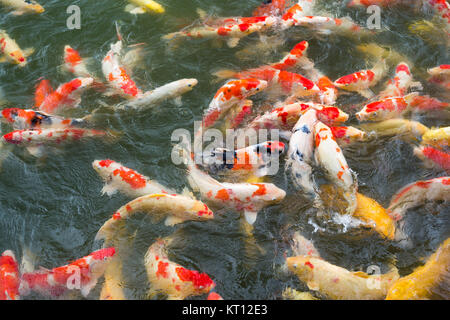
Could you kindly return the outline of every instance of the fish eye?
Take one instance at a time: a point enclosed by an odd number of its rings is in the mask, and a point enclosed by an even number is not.
[[[188,87],[191,87],[193,85],[189,84],[188,83]]]
[[[297,268],[297,264],[294,264],[293,267],[296,268]]]

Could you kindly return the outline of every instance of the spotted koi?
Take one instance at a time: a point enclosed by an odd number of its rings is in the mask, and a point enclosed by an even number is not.
[[[19,274],[19,270],[17,261],[13,252],[7,249],[0,257],[0,300],[20,300],[19,289],[20,279]]]
[[[383,99],[393,97],[405,96],[407,93],[409,88],[412,87],[420,88],[421,86],[419,82],[414,82],[409,66],[404,62],[400,62],[395,69],[395,73],[393,78],[389,80],[385,88],[382,92],[377,95],[378,99]]]
[[[32,54],[32,49],[30,49],[23,51],[18,45],[15,40],[9,37],[5,30],[0,30],[0,55],[2,55],[4,61],[14,64],[18,65],[19,67],[23,67],[27,64],[26,55]]]

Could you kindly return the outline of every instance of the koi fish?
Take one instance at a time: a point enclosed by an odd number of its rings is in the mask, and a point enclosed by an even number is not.
[[[406,211],[417,206],[426,201],[435,201],[439,200],[446,201],[450,201],[450,177],[441,177],[424,181],[418,181],[407,185],[399,190],[392,198],[388,210],[388,214],[396,221],[402,220],[406,212]]]
[[[285,165],[285,171],[291,178],[291,180],[296,189],[305,192],[310,197],[314,199],[318,199],[317,186],[312,177],[312,169],[311,164],[314,151],[314,128],[318,120],[316,110],[314,109],[309,109],[305,114],[301,116],[292,131],[292,135],[289,142],[289,148]]]
[[[104,160],[97,160],[93,161],[92,166],[95,170],[106,183],[102,189],[102,194],[112,195],[119,191],[132,198],[136,198],[150,194],[159,193],[166,193],[171,194],[176,192],[160,184],[156,180],[151,180],[147,177],[139,173],[132,169],[128,168],[117,162],[109,159]]]
[[[383,59],[371,69],[363,70],[344,76],[336,80],[334,84],[337,88],[350,91],[354,91],[360,94],[366,98],[371,98],[374,94],[368,89],[375,85],[379,82],[386,72],[386,65]]]
[[[298,256],[303,255],[315,257],[320,257],[320,255],[318,251],[315,247],[313,242],[312,241],[307,239],[303,236],[297,231],[293,234],[291,248],[294,256]]]
[[[49,270],[42,268],[38,271],[26,273],[22,274],[19,291],[22,296],[28,295],[31,291],[35,291],[45,295],[55,296],[59,296],[68,290],[73,289],[79,289],[84,297],[87,297],[90,292],[96,285],[98,280],[103,274],[110,260],[115,254],[115,248],[111,247],[98,250],[69,264]],[[79,275],[79,284],[75,277]]]
[[[163,6],[157,2],[153,0],[129,0],[130,4],[125,7],[125,11],[134,14],[152,13],[156,13],[161,14],[165,12],[165,10]]]
[[[92,77],[90,73],[87,68],[85,61],[81,57],[77,50],[73,49],[71,46],[67,45],[64,48],[64,62],[63,66],[68,72],[72,73],[77,77],[83,78],[84,77]]]
[[[45,79],[42,79],[36,86],[34,98],[34,105],[36,108],[40,106],[44,101],[48,95],[52,93],[54,90],[49,80]]]
[[[406,96],[407,92],[410,87],[421,88],[420,82],[414,82],[409,66],[405,62],[401,62],[396,66],[395,74],[393,78],[389,80],[385,88],[382,92],[377,95],[378,99],[383,99],[391,97],[395,97]]]
[[[19,15],[33,13],[43,13],[45,10],[42,6],[35,1],[33,0],[1,0],[0,3],[3,5],[15,10],[11,12],[15,15]]]
[[[351,215],[355,212],[357,205],[357,200],[356,196],[357,190],[357,181],[356,176],[349,167],[340,147],[338,145],[330,128],[321,122],[320,121],[314,126],[315,144],[315,156],[316,164],[320,165],[324,170],[327,176],[333,183],[344,191],[344,197],[348,203],[346,213]]]
[[[427,95],[424,96],[416,96],[413,101],[412,103],[412,107],[416,110],[420,111],[435,110],[440,110],[445,109],[450,107],[450,103],[441,101],[439,99],[431,97]]]
[[[286,260],[289,270],[295,274],[299,279],[307,285],[310,290],[317,291],[331,299],[348,300],[367,300],[384,299],[393,283],[399,278],[398,271],[394,269],[388,273],[381,275],[370,275],[361,271],[357,272],[351,272],[344,268],[332,264],[320,258],[308,256],[298,256],[296,257],[290,257]]]
[[[391,119],[379,122],[369,123],[365,123],[358,126],[367,133],[371,134],[375,133],[379,137],[400,135],[405,136],[413,136],[417,140],[421,138],[421,137],[430,129],[419,122],[400,118]]]
[[[285,147],[284,143],[277,141],[266,141],[266,142],[240,149],[234,150],[230,150],[223,148],[217,148],[211,151],[210,155],[205,154],[203,157],[203,168],[212,173],[216,174],[219,172],[234,173],[240,175],[253,175],[257,177],[261,177],[267,175],[271,161],[279,157],[283,152],[284,154]]]
[[[7,249],[0,257],[0,300],[20,300],[19,289],[20,278],[19,277],[19,270],[17,261],[13,252]]]
[[[161,292],[167,294],[169,300],[182,300],[188,297],[201,295],[209,293],[215,286],[214,281],[205,273],[201,273],[194,270],[189,270],[174,262],[169,260],[167,252],[167,247],[172,240],[166,238],[164,239],[159,239],[150,246],[145,256],[145,265],[149,281],[151,286],[150,291],[151,295]]]
[[[236,105],[232,107],[230,111],[226,114],[225,119],[225,128],[228,129],[235,129],[239,127],[248,115],[249,116],[252,112],[253,104],[253,100],[243,100]]]
[[[428,259],[425,265],[418,267],[410,274],[397,280],[392,286],[387,293],[386,300],[427,300],[433,297],[433,295],[439,295],[438,288],[441,282],[448,288],[450,257],[450,239],[446,239],[439,247]],[[442,298],[448,299],[448,295]]]
[[[36,129],[64,128],[75,126],[81,126],[85,123],[85,119],[65,119],[61,117],[50,115],[43,112],[38,111],[30,109],[6,108],[1,111],[1,116],[0,120],[11,124],[15,130]]]
[[[206,128],[213,126],[216,121],[223,117],[224,113],[229,110],[232,106],[253,95],[263,90],[268,86],[266,81],[250,78],[249,79],[231,80],[226,82],[216,93],[204,115],[203,120],[203,127]]]
[[[198,81],[197,79],[183,79],[174,81],[157,88],[141,94],[138,94],[135,99],[126,102],[115,107],[115,109],[125,107],[140,108],[149,107],[153,106],[167,99],[174,99],[177,104],[181,106],[181,95],[182,95],[192,90],[195,85],[197,85]]]
[[[445,64],[432,68],[428,69],[427,71],[430,76],[428,80],[429,82],[437,85],[445,89],[449,90],[450,88],[450,66],[449,64]]]
[[[370,103],[363,107],[363,109],[356,114],[356,118],[360,121],[381,121],[399,117],[403,114],[410,110],[410,108],[418,94],[419,93],[415,92],[402,97],[392,97]]]
[[[0,56],[1,54],[0,62],[8,62],[13,64],[17,64],[20,67],[24,67],[27,63],[26,57],[30,55],[34,52],[34,48],[30,48],[23,51],[14,40],[10,38],[8,34],[4,30],[0,30]]]
[[[299,0],[296,4],[291,7],[283,14],[281,24],[281,29],[286,29],[292,27],[301,18],[305,16],[310,16],[314,15],[315,0]]]
[[[210,292],[210,293],[207,298],[207,300],[224,300],[218,293],[214,292]]]
[[[437,167],[441,168],[450,174],[450,155],[448,152],[444,152],[435,148],[427,146],[421,146],[419,147],[415,147],[413,151],[415,156],[416,156],[423,161],[427,167]]]
[[[349,115],[336,107],[327,106],[311,102],[306,103],[300,102],[285,105],[268,112],[254,119],[249,125],[250,128],[257,129],[271,129],[292,130],[292,129],[302,115],[310,109],[314,109],[317,110],[317,116],[319,120],[327,124],[334,125],[338,125],[348,120]]]
[[[60,112],[63,107],[75,107],[79,105],[81,101],[81,96],[85,90],[93,84],[94,79],[89,77],[87,78],[76,78],[68,82],[61,85],[54,91],[45,96],[45,97],[41,104],[36,106],[39,110],[50,114],[54,114]]]
[[[130,77],[127,72],[121,64],[122,41],[120,40],[115,43],[116,44],[111,44],[111,48],[105,57],[102,62],[102,71],[106,79],[116,94],[128,99],[133,99],[142,94],[141,90],[137,87],[135,83]],[[118,39],[121,39],[120,35]]]
[[[253,16],[281,16],[285,10],[289,6],[292,1],[288,0],[264,0],[262,4],[257,8],[253,11]]]
[[[450,144],[450,126],[446,127],[440,128],[434,128],[427,131],[422,137],[422,142],[429,145],[434,146],[442,150],[444,150],[448,148]]]
[[[253,225],[256,220],[258,211],[269,205],[281,202],[285,198],[286,192],[271,183],[234,183],[220,182],[214,179],[210,176],[197,168],[190,156],[190,152],[184,150],[181,146],[177,146],[175,151],[178,151],[188,169],[188,181],[192,189],[199,191],[202,198],[209,202],[220,206],[224,206],[235,210],[239,212],[243,211],[246,219],[249,224]]]
[[[264,16],[260,17],[251,17],[231,18],[223,19],[222,21],[218,21],[215,25],[209,25],[206,23],[201,27],[196,27],[168,34],[162,37],[165,40],[170,40],[178,38],[189,38],[226,39],[227,45],[232,48],[237,46],[241,38],[245,37],[255,32],[261,32],[265,31],[271,27],[277,22],[277,18],[269,16]]]
[[[127,219],[135,213],[140,212],[145,212],[151,215],[155,222],[164,215],[168,215],[165,221],[165,226],[172,226],[189,220],[202,221],[213,219],[215,214],[202,202],[185,196],[174,194],[170,195],[166,194],[150,194],[138,198],[128,203],[115,212],[113,216],[106,222],[97,233],[96,240],[110,239],[119,221],[123,221]]]
[[[39,157],[43,154],[42,147],[45,145],[56,145],[70,141],[76,141],[81,139],[97,137],[104,137],[108,135],[108,132],[89,129],[73,128],[55,128],[51,129],[34,129],[16,130],[2,136],[1,143],[21,146],[25,147],[31,155]]]
[[[359,141],[364,141],[368,138],[366,132],[360,130],[354,127],[350,126],[337,126],[335,127],[330,127],[334,137],[335,137],[336,141],[340,147],[344,147],[354,142]]]

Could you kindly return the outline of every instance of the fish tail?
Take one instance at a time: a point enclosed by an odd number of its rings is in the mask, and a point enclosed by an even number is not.
[[[212,73],[212,75],[220,79],[230,79],[235,77],[236,76],[236,72],[232,70],[228,69],[223,69]]]

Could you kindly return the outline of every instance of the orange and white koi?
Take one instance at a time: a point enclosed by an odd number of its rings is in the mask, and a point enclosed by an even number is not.
[[[116,44],[111,44],[111,48],[105,57],[102,62],[102,71],[106,79],[113,89],[115,93],[125,98],[129,99],[133,99],[142,94],[141,90],[137,86],[133,80],[130,77],[125,69],[121,64],[122,41],[120,40],[115,43]]]
[[[7,249],[0,257],[0,300],[20,300],[19,289],[20,279],[19,274],[19,270],[17,261],[13,252]]]
[[[401,136],[408,137],[412,136],[412,138],[416,140],[420,140],[423,135],[430,129],[419,122],[405,119],[401,118],[395,118],[387,120],[378,122],[366,123],[361,124],[359,127],[370,135],[375,134],[379,137],[390,136]]]
[[[129,107],[136,108],[152,107],[161,102],[168,99],[174,99],[176,104],[181,105],[181,95],[182,95],[192,90],[196,84],[197,86],[198,80],[193,78],[191,79],[182,79],[175,81],[169,83],[157,88],[138,95],[133,100],[124,102],[124,103],[114,107],[115,108]]]
[[[421,146],[417,147],[413,150],[415,156],[416,156],[424,162],[427,167],[436,167],[440,168],[444,170],[450,175],[450,153],[439,150],[429,146]]]
[[[427,70],[430,75],[430,77],[428,81],[434,84],[441,86],[446,89],[450,89],[450,65],[448,64],[444,64]]]
[[[309,16],[314,15],[315,0],[299,0],[296,4],[291,7],[283,14],[281,24],[282,29],[286,29],[293,26],[299,19],[305,16]]]
[[[202,221],[213,219],[215,214],[202,202],[185,196],[174,194],[149,194],[135,199],[129,202],[114,213],[112,217],[101,227],[97,234],[96,239],[106,239],[108,242],[114,234],[116,227],[119,222],[124,221],[137,212],[144,212],[149,214],[156,221],[166,215],[165,225],[172,226],[189,220]]]
[[[220,173],[231,173],[241,175],[253,175],[257,177],[261,177],[268,174],[268,168],[272,160],[278,159],[281,154],[284,153],[285,147],[284,143],[277,141],[266,141],[266,142],[240,149],[234,150],[235,151],[222,148],[217,148],[211,151],[210,155],[205,154],[203,157],[203,167],[207,169],[210,172],[215,174]]]
[[[399,279],[398,271],[395,268],[388,273],[380,275],[370,275],[364,272],[351,272],[346,269],[332,264],[318,257],[306,256],[302,255],[300,256],[287,258],[286,262],[289,269],[292,272],[303,282],[307,285],[310,290],[318,291],[331,299],[342,300],[376,300],[385,298],[389,289],[395,281]]]
[[[417,268],[410,274],[397,280],[390,288],[387,295],[386,300],[427,300],[440,295],[443,299],[448,299],[448,290],[440,292],[438,288],[441,284],[447,289],[448,287],[450,256],[450,239],[446,239],[439,247],[428,259],[424,265]]]
[[[399,117],[406,112],[409,111],[415,99],[419,93],[415,92],[402,97],[393,97],[387,98],[367,104],[363,109],[356,114],[356,118],[360,121],[381,121]]]
[[[428,94],[423,96],[416,96],[413,101],[412,104],[413,109],[419,111],[436,110],[440,110],[445,109],[450,107],[450,103],[441,101],[439,99],[432,97],[431,98]]]
[[[263,90],[267,87],[267,82],[263,80],[259,80],[254,78],[249,78],[247,79],[231,80],[226,82],[216,93],[204,115],[203,120],[203,127],[206,128],[213,126],[217,120],[218,120],[234,105],[259,92]]]
[[[93,161],[92,166],[95,170],[106,183],[102,189],[102,194],[106,193],[109,197],[118,191],[132,198],[136,198],[145,195],[159,193],[172,194],[176,192],[160,184],[156,181],[144,176],[132,169],[128,168],[117,162],[109,159],[97,160]]]
[[[229,47],[233,47],[237,46],[241,38],[245,37],[255,32],[261,32],[265,31],[274,25],[277,21],[277,17],[267,16],[263,16],[261,17],[251,17],[229,18],[215,21],[214,25],[209,25],[206,21],[202,27],[196,27],[168,34],[162,37],[165,40],[170,40],[178,38],[192,38],[221,39],[225,39]]]
[[[15,40],[11,39],[8,34],[4,30],[0,30],[0,56],[1,54],[0,62],[7,62],[18,65],[23,68],[27,63],[26,56],[30,55],[34,50],[30,48],[23,51],[18,45]]]
[[[197,271],[187,269],[169,259],[167,251],[167,247],[172,240],[165,238],[156,240],[149,248],[145,256],[145,266],[147,271],[147,275],[150,283],[150,291],[151,295],[161,292],[167,294],[169,300],[182,300],[188,297],[201,295],[209,293],[215,286],[214,281],[205,273],[201,273]]]
[[[34,98],[34,105],[36,108],[40,106],[44,101],[48,95],[52,93],[54,90],[49,80],[45,79],[42,79],[36,86]]]
[[[318,199],[317,186],[312,177],[312,169],[311,165],[314,152],[314,128],[318,120],[317,117],[317,113],[315,109],[309,109],[306,113],[301,116],[292,131],[292,135],[289,142],[289,148],[285,165],[285,172],[290,176],[295,188],[304,192],[310,197],[314,199]]]
[[[90,129],[72,128],[53,128],[51,129],[34,129],[16,130],[2,136],[0,141],[5,144],[16,145],[25,147],[30,154],[39,158],[42,154],[42,147],[50,145],[56,145],[71,141],[77,141],[81,139],[97,137],[103,137],[108,136],[108,132]]]
[[[246,219],[249,224],[253,225],[256,220],[258,211],[267,206],[281,202],[285,198],[286,192],[271,183],[234,183],[220,182],[214,179],[210,176],[197,168],[189,153],[181,147],[177,146],[179,152],[183,159],[188,171],[188,181],[190,185],[194,190],[198,190],[205,201],[215,204],[219,206],[224,206],[244,213]]]
[[[304,103],[303,101],[291,104],[285,105],[268,112],[254,119],[249,125],[250,128],[257,129],[269,129],[292,130],[292,129],[302,115],[310,109],[314,109],[317,110],[317,116],[320,121],[330,125],[339,125],[348,120],[349,115],[336,107],[327,106],[311,102]]]
[[[33,0],[0,0],[0,4],[1,4],[9,8],[14,9],[13,14],[15,15],[19,15],[31,13],[43,13],[45,10],[40,4]]]
[[[367,133],[363,131],[351,126],[338,126],[336,127],[330,127],[331,130],[337,142],[340,147],[344,147],[354,142],[359,141],[365,141],[367,137]]]
[[[89,77],[87,78],[76,78],[70,81],[59,86],[56,90],[52,92],[47,94],[41,104],[36,106],[39,110],[50,114],[54,114],[60,112],[62,108],[75,107],[79,105],[81,101],[81,96],[85,90],[93,84],[94,79]]]
[[[311,68],[313,64],[308,58],[306,52],[310,44],[306,41],[302,41],[295,45],[293,49],[277,63],[272,64],[269,66],[275,69],[284,70],[298,66],[300,66],[304,69]]]
[[[364,29],[359,25],[354,22],[351,18],[347,17],[339,18],[335,18],[324,16],[304,16],[297,18],[293,25],[298,26],[305,27],[310,29],[321,34],[326,34],[335,33],[340,34],[360,36],[365,34]]]
[[[314,127],[315,143],[315,162],[323,168],[327,176],[333,183],[344,191],[344,197],[348,203],[346,213],[352,215],[356,209],[357,205],[356,195],[358,186],[356,176],[349,167],[340,147],[338,145],[330,128],[326,125],[319,121]]]
[[[362,70],[342,77],[333,82],[335,86],[340,89],[357,92],[366,98],[371,98],[374,94],[368,89],[377,84],[386,73],[386,65],[383,59],[382,61],[376,64],[372,69]]]
[[[406,95],[410,87],[421,88],[420,82],[414,82],[409,66],[404,62],[402,62],[397,65],[394,76],[393,78],[389,80],[385,88],[382,92],[377,95],[378,99],[383,99],[391,97],[397,97]]]
[[[262,4],[253,11],[253,16],[281,16],[288,7],[290,6],[291,0],[264,0]]]
[[[423,181],[418,181],[407,185],[399,190],[392,198],[388,210],[388,214],[396,221],[403,219],[406,211],[417,206],[426,201],[435,201],[439,200],[446,201],[450,201],[450,177],[447,176]]]
[[[210,292],[210,293],[207,298],[207,300],[224,300],[218,293],[214,292]]]
[[[427,131],[422,137],[422,141],[424,144],[428,144],[437,147],[442,150],[448,149],[450,145],[450,128],[449,126],[447,127],[437,128],[433,128]]]
[[[225,128],[230,129],[235,129],[239,127],[246,119],[246,117],[250,116],[252,114],[253,102],[254,101],[246,99],[238,103],[238,104],[231,108],[231,110],[226,114],[225,119]]]
[[[60,296],[67,291],[72,289],[76,289],[80,290],[83,296],[87,297],[90,292],[96,285],[98,280],[103,274],[110,260],[115,254],[115,248],[111,247],[98,250],[69,264],[49,270],[42,268],[38,271],[26,273],[22,274],[19,291],[22,296],[28,295],[32,290],[46,295],[55,296]]]
[[[62,128],[76,126],[81,126],[85,123],[85,119],[65,119],[61,117],[50,115],[43,112],[38,111],[30,109],[6,108],[1,111],[0,116],[1,116],[0,121],[1,120],[12,125],[15,130],[54,128]]]
[[[71,46],[67,45],[64,48],[64,63],[63,67],[69,72],[73,73],[76,77],[92,77],[86,66],[85,62],[81,57],[78,51],[74,49]]]

